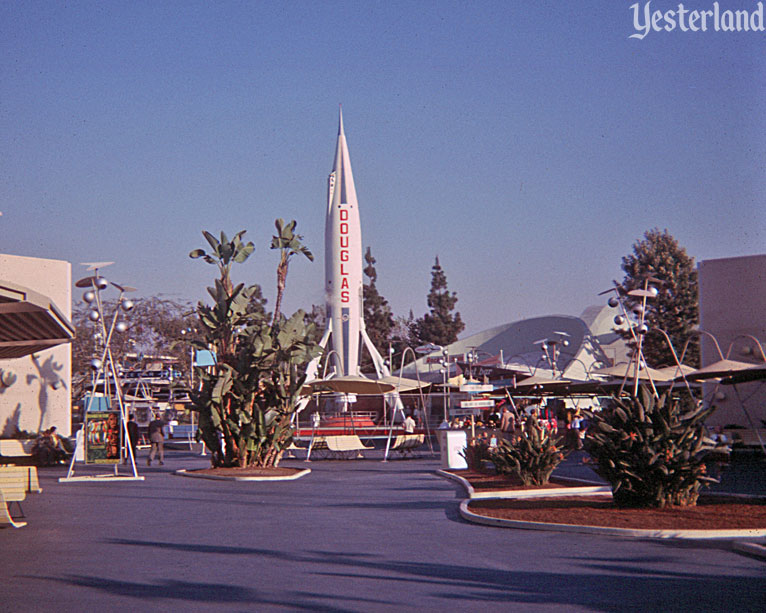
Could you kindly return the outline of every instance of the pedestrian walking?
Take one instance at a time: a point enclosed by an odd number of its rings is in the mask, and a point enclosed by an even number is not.
[[[127,425],[127,430],[134,463],[137,456],[137,448],[139,437],[139,427],[135,420],[135,415],[131,412]],[[126,456],[125,463],[129,460]]]
[[[149,467],[158,453],[160,465],[164,465],[164,430],[163,432],[164,423],[157,413],[154,418],[149,424],[148,431],[151,447],[150,455],[147,459],[147,464]]]

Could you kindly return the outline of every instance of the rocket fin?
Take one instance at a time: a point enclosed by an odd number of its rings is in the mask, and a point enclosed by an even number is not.
[[[372,342],[367,332],[363,319],[360,326],[360,331],[363,341],[371,356],[378,378],[390,376],[390,371],[381,355]],[[392,410],[392,420],[394,419],[397,411],[401,411],[402,418],[404,418],[404,407],[397,391],[385,394],[386,399],[386,403]]]
[[[306,368],[306,381],[307,383],[317,379],[317,374],[320,361],[324,354],[324,352],[311,360]],[[325,350],[332,332],[332,321],[329,319],[324,333],[318,345]],[[292,421],[294,422],[297,416],[308,404],[310,400],[310,396],[306,396],[298,401],[294,415],[293,413]]]
[[[367,332],[363,319],[360,326],[360,331],[364,344],[371,356],[378,378],[389,376],[390,372],[388,368],[385,364],[384,360],[379,352],[372,342]]]

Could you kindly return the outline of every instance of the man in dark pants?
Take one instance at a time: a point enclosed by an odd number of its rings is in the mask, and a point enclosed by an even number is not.
[[[131,413],[128,420],[127,427],[128,435],[134,462],[137,458],[137,446],[139,438],[139,429],[138,425],[135,420],[135,415]],[[128,463],[128,458],[126,456],[125,463]]]
[[[147,458],[147,464],[149,467],[159,451],[159,461],[160,465],[164,465],[164,434],[163,429],[164,423],[157,412],[154,418],[150,423],[148,428],[148,432],[151,445],[151,450],[149,458]]]

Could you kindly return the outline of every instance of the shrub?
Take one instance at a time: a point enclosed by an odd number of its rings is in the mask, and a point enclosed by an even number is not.
[[[552,435],[539,425],[538,420],[533,416],[529,416],[526,421],[521,434],[512,441],[502,440],[491,456],[498,472],[502,474],[516,474],[521,480],[524,485],[542,485],[548,483],[551,474],[564,458],[565,454],[560,448],[561,439]]]
[[[611,484],[615,505],[622,507],[665,507],[670,505],[695,506],[702,485],[717,481],[706,476],[705,456],[719,446],[707,436],[703,422],[714,408],[703,409],[691,399],[672,399],[666,394],[657,399],[644,387],[640,388],[640,397],[613,398],[614,407],[599,412],[587,411],[590,424],[584,447],[597,463],[596,472]]]
[[[477,438],[468,442],[467,445],[460,453],[465,459],[469,469],[479,472],[484,470],[483,462],[486,460],[492,460],[491,450],[486,439],[482,438]]]

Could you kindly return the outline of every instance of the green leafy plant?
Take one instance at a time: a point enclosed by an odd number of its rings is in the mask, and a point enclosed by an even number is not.
[[[280,261],[277,267],[277,295],[272,325],[275,325],[279,321],[282,298],[285,289],[290,260],[293,255],[302,254],[311,261],[313,261],[313,255],[309,249],[302,244],[303,237],[295,233],[296,221],[292,220],[286,224],[283,219],[279,218],[275,222],[277,233],[272,239],[271,248],[280,250]]]
[[[596,472],[611,484],[614,501],[619,507],[665,507],[670,505],[691,506],[696,504],[701,487],[716,480],[706,476],[705,455],[719,447],[716,442],[707,437],[703,422],[715,408],[704,409],[691,399],[672,398],[666,393],[658,399],[642,386],[639,393],[640,397],[614,398],[612,408],[597,412],[586,411],[590,422],[584,448],[596,462]]]
[[[465,448],[460,451],[460,455],[464,458],[469,469],[479,472],[485,470],[484,461],[492,459],[491,452],[488,441],[484,438],[477,438],[468,442]]]
[[[213,466],[277,466],[293,435],[293,416],[305,378],[305,365],[321,351],[311,339],[315,336],[312,324],[305,324],[305,312],[299,311],[287,319],[276,311],[272,322],[263,310],[248,308],[260,288],[256,285],[233,284],[230,270],[234,263],[243,263],[254,251],[254,243],[242,241],[243,230],[230,239],[222,232],[219,240],[207,232],[202,232],[213,250],[195,249],[189,256],[218,266],[219,276],[208,290],[213,304],[198,303],[197,309],[203,340],[194,340],[191,344],[201,349],[212,349],[217,357],[213,367],[195,369],[201,386],[192,396],[194,409],[199,413],[198,437],[211,449]],[[292,233],[295,221],[286,226],[292,238],[285,243],[275,239],[271,247],[282,250],[277,300],[280,304],[286,281],[286,262],[292,253],[303,253],[311,259],[309,251],[300,245],[300,237]],[[284,232],[284,222],[277,220],[277,231]]]
[[[535,416],[530,415],[525,422],[522,432],[512,441],[502,440],[492,454],[492,459],[498,472],[502,474],[516,474],[521,480],[524,485],[542,485],[548,483],[551,474],[564,458],[565,454],[560,445],[561,439],[551,434],[542,427]]]

